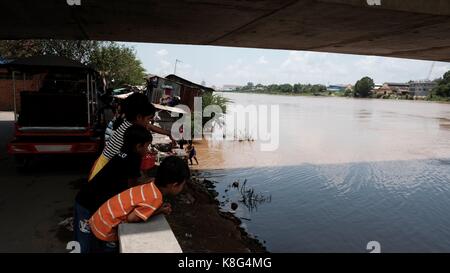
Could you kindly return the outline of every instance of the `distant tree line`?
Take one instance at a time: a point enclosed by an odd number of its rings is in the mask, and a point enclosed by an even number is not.
[[[314,84],[316,85],[306,84],[276,84],[264,85],[260,84],[254,85],[251,81],[244,86],[236,88],[234,91],[239,92],[251,92],[258,93],[281,94],[319,94],[327,91],[326,85]]]
[[[327,92],[327,88],[325,85],[317,84],[276,84],[264,85],[260,84],[254,85],[251,81],[244,86],[236,88],[234,91],[239,92],[265,93],[272,94],[294,94],[317,95],[330,95],[331,93]],[[375,86],[374,80],[367,75],[356,82],[353,88],[347,88],[340,92],[335,93],[332,95],[360,98],[373,98],[378,97],[371,92]],[[435,80],[437,82],[437,86],[433,89],[427,99],[430,100],[450,101],[450,70],[444,74],[442,78]],[[413,96],[406,95],[410,100]]]

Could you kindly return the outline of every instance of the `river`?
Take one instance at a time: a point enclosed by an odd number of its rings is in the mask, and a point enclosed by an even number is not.
[[[274,151],[261,151],[260,141],[211,141],[197,145],[199,165],[205,176],[217,182],[216,187],[224,210],[229,210],[232,203],[237,203],[236,216],[242,218],[243,225],[249,232],[262,241],[270,252],[370,252],[365,248],[370,241],[378,241],[382,252],[450,252],[450,105],[424,102],[384,100],[371,100],[325,97],[302,97],[255,94],[220,93],[232,100],[232,105],[279,105],[279,147]],[[241,202],[242,196],[241,189],[246,179],[246,190],[253,190],[254,195],[261,200],[246,205]],[[240,181],[237,188],[231,186],[234,181]]]

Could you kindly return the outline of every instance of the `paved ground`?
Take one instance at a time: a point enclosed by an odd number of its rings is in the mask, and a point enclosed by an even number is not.
[[[92,162],[92,158],[78,157],[55,157],[36,159],[31,163],[30,170],[23,172],[17,170],[14,160],[6,154],[6,146],[13,133],[13,115],[8,112],[0,112],[0,248],[0,252],[67,252],[66,247],[67,241],[71,240],[71,233],[65,229],[58,226],[58,223],[71,214],[74,197],[81,179],[87,174]]]

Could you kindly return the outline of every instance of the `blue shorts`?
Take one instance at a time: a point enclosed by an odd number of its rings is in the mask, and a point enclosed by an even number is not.
[[[80,253],[87,253],[91,252],[91,243],[93,235],[92,235],[89,224],[89,220],[92,215],[90,211],[82,206],[75,200],[74,209],[74,221],[73,225],[74,231],[74,240],[80,244]]]

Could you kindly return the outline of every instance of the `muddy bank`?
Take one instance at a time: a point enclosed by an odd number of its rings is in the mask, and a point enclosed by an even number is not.
[[[267,252],[265,248],[258,240],[251,238],[244,229],[240,227],[241,221],[232,214],[220,211],[219,202],[214,198],[217,194],[212,183],[198,177],[198,171],[194,171],[192,180],[181,194],[168,201],[172,203],[173,213],[166,217],[180,245],[184,252],[228,252],[237,253],[260,252]]]

